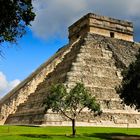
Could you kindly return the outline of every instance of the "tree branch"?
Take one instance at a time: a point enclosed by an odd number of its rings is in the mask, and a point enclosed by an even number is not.
[[[81,112],[85,107],[82,107],[78,112],[79,115]]]
[[[67,115],[62,109],[60,109],[61,113],[65,116],[71,120],[73,119]]]

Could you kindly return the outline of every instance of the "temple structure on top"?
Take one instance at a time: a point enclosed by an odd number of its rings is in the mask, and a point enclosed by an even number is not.
[[[101,35],[118,39],[120,39],[128,41],[133,41],[133,24],[130,22],[121,20],[108,17],[104,16],[100,16],[92,13],[90,13],[84,16],[72,25],[69,28],[69,38],[70,42],[76,41],[75,40],[78,38],[82,36],[87,32],[96,34]]]

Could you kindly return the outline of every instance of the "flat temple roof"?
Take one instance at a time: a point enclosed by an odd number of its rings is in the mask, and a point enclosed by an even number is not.
[[[91,18],[100,20],[109,22],[121,25],[131,27],[133,28],[133,23],[128,21],[117,19],[106,16],[101,16],[93,13],[89,13],[87,14],[74,23],[70,26],[69,25],[69,30],[78,24],[80,24],[81,21],[87,19]]]

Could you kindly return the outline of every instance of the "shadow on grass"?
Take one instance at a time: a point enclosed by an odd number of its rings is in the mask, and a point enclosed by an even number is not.
[[[92,134],[84,134],[84,136],[89,137],[98,138],[106,140],[140,140],[140,136],[138,135],[129,135],[122,133],[94,133]]]
[[[22,134],[19,136],[34,138],[42,138],[47,139],[47,138],[51,139],[49,138],[53,139],[53,136],[62,136],[72,138],[77,138],[85,136],[83,137],[88,138],[99,138],[105,140],[140,140],[140,136],[138,135],[129,135],[122,133],[95,133],[91,134],[84,134],[83,136],[79,135],[77,135],[74,137],[70,135],[53,135],[37,134]]]
[[[41,126],[31,125],[16,125],[14,126],[18,126],[29,127],[39,127]]]
[[[43,139],[49,138],[53,138],[51,136],[43,134],[21,134],[20,136],[33,138],[45,138]]]
[[[54,136],[61,137],[74,138],[83,138],[83,135],[74,135],[76,136],[70,135],[69,134],[67,135],[68,134],[63,135],[52,135],[38,134],[21,134],[20,136],[24,137],[35,138],[43,138],[41,139],[45,138],[44,139],[50,138],[48,139],[53,139]],[[85,136],[84,135],[84,137],[85,137]],[[86,135],[86,137],[87,137],[87,136]]]

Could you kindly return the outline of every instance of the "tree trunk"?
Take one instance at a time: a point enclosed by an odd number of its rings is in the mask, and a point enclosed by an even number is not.
[[[76,133],[75,124],[75,119],[72,119],[72,134],[74,137]]]

